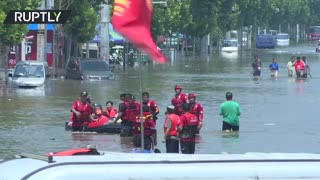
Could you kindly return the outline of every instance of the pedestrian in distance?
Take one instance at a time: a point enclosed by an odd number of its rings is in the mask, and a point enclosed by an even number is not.
[[[305,56],[303,56],[302,59],[303,63],[304,61],[305,67],[303,78],[307,78],[309,74],[309,77],[313,78],[312,77],[310,73],[310,67],[308,61],[307,61]]]
[[[261,75],[261,70],[262,64],[260,59],[256,54],[254,57],[254,61],[251,66],[252,66],[253,71],[252,75],[253,73],[253,78],[259,80]]]
[[[296,76],[298,78],[302,78],[304,77],[305,69],[305,65],[303,61],[302,61],[300,57],[297,57],[297,59],[294,65],[295,66]]]
[[[277,63],[275,58],[272,58],[272,62],[269,66],[269,69],[271,73],[270,75],[272,77],[270,78],[277,79],[279,71],[279,68],[278,63]]]
[[[239,131],[239,117],[241,113],[240,105],[237,102],[233,101],[233,95],[231,92],[227,92],[226,95],[226,101],[222,103],[221,104],[219,108],[219,113],[222,117],[223,118],[222,131],[227,132],[231,132],[231,131],[235,132]]]
[[[292,78],[296,76],[295,68],[294,67],[295,62],[295,58],[296,57],[292,56],[290,61],[287,63],[288,77],[292,77]]]

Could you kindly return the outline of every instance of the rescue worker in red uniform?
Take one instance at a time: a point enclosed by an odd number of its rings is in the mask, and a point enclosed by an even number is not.
[[[187,96],[186,94],[181,92],[182,91],[182,87],[180,85],[176,85],[174,89],[176,94],[174,96],[171,101],[171,103],[175,108],[175,113],[180,116],[182,114],[182,110],[181,105],[183,103],[187,103]]]
[[[105,112],[104,112],[107,117],[111,119],[115,118],[115,117],[117,113],[116,107],[115,109],[113,106],[113,102],[111,101],[107,101],[106,104]]]
[[[124,93],[120,94],[119,104],[123,103],[125,101],[125,97],[126,95],[127,94]]]
[[[92,114],[92,118],[91,122],[86,126],[89,128],[93,128],[101,126],[105,125],[104,124],[109,122],[109,118],[104,115],[103,114],[103,110],[101,104],[95,103],[93,106],[94,113]]]
[[[158,120],[157,116],[159,113],[160,112],[158,107],[154,101],[149,99],[149,93],[147,92],[143,92],[142,95],[143,101],[143,105],[147,105],[149,109],[148,112],[150,112],[153,117],[154,122],[156,123],[157,118]]]
[[[121,124],[122,125],[121,128],[120,136],[123,137],[131,137],[132,135],[132,131],[134,123],[136,119],[136,116],[139,116],[140,112],[140,104],[139,102],[135,102],[134,103],[132,94],[128,94],[130,93],[126,94],[125,100],[124,102],[119,104],[119,109],[118,116],[115,118],[114,123],[118,123],[116,122],[120,119],[122,119]]]
[[[199,124],[199,129],[197,130],[197,134],[199,134],[199,132],[202,127],[204,117],[203,112],[203,107],[200,103],[196,102],[196,95],[194,93],[190,93],[189,95],[188,93],[189,107],[190,107],[189,111],[190,113],[195,115],[197,116],[199,121],[200,121]]]
[[[89,103],[87,101],[88,93],[86,92],[82,92],[80,95],[79,99],[74,101],[71,111],[72,113],[70,121],[67,125],[71,126],[73,131],[82,131],[84,127],[84,125],[86,125],[90,122],[91,118],[91,107]]]
[[[189,110],[189,104],[185,103],[183,103],[182,106],[183,112],[181,116],[180,117],[178,128],[180,140],[181,152],[184,154],[194,154],[195,150],[195,142],[196,132],[199,127],[199,121],[196,115],[190,113]]]
[[[152,115],[149,111],[149,107],[147,105],[143,105],[143,123],[144,143],[144,149],[149,151],[154,148],[151,148],[156,145],[156,134],[155,123],[153,119]],[[134,124],[133,137],[133,143],[136,148],[142,147],[141,146],[141,116],[137,116]]]
[[[166,143],[166,153],[179,153],[179,140],[177,128],[178,122],[180,121],[180,117],[179,116],[175,114],[174,106],[172,105],[171,105],[167,107],[166,116],[164,120],[164,125],[163,123],[164,131],[164,136],[162,142],[165,143]]]

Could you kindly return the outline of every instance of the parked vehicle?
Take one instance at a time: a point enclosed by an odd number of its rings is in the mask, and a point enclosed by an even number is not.
[[[221,56],[228,59],[234,59],[238,57],[238,53],[239,47],[238,40],[236,39],[225,39],[223,42],[221,49]]]
[[[18,62],[15,68],[11,74],[7,75],[12,78],[11,83],[13,87],[28,88],[32,88],[44,86],[47,78],[50,77],[49,68],[48,70],[48,65],[46,62],[28,61],[22,61]]]
[[[238,45],[239,47],[238,40],[236,39],[225,39],[223,42],[221,49],[221,51],[226,52],[238,52]]]
[[[276,44],[278,46],[288,46],[290,45],[290,41],[289,34],[287,33],[279,33],[278,35],[277,33]]]
[[[79,58],[81,59],[75,59],[69,62],[69,64],[66,71],[66,79],[74,79],[78,80],[93,79],[99,80],[108,79],[114,79],[113,74],[108,65],[105,61],[98,59],[85,59]]]
[[[273,35],[271,34],[260,34],[257,36],[256,43],[256,48],[274,48],[275,46],[275,39]]]
[[[307,32],[307,37],[309,41],[313,41],[320,40],[320,26],[311,26]]]

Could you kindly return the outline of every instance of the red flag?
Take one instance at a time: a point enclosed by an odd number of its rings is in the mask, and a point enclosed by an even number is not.
[[[114,5],[114,11],[112,17],[112,22],[114,29],[128,40],[128,41],[148,55],[150,59],[154,60],[160,64],[163,64],[167,61],[163,54],[159,51],[152,38],[150,30],[152,18],[152,0],[115,0]]]

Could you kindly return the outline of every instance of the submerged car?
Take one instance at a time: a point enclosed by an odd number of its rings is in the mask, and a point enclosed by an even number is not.
[[[48,68],[48,64],[46,62],[30,61],[20,61],[22,62],[18,62],[15,68],[12,73],[8,74],[8,76],[12,78],[12,85],[13,87],[26,88],[32,88],[44,86],[46,81],[50,76]]]
[[[226,52],[229,53],[234,52],[238,52],[238,48],[239,50],[238,45],[239,47],[238,40],[236,39],[225,39],[223,42],[221,49],[222,52]]]
[[[276,44],[278,46],[288,46],[290,45],[290,41],[289,34],[287,33],[279,33],[278,35],[277,33]]]
[[[79,59],[77,60],[73,60],[70,62],[66,71],[66,79],[70,79],[83,80],[87,79],[90,80],[96,80],[113,79],[114,77],[112,72],[109,67],[109,66],[105,61],[97,59]]]
[[[223,58],[230,59],[237,59],[238,57],[239,46],[238,41],[237,39],[225,39],[223,42],[221,49],[221,55]]]

